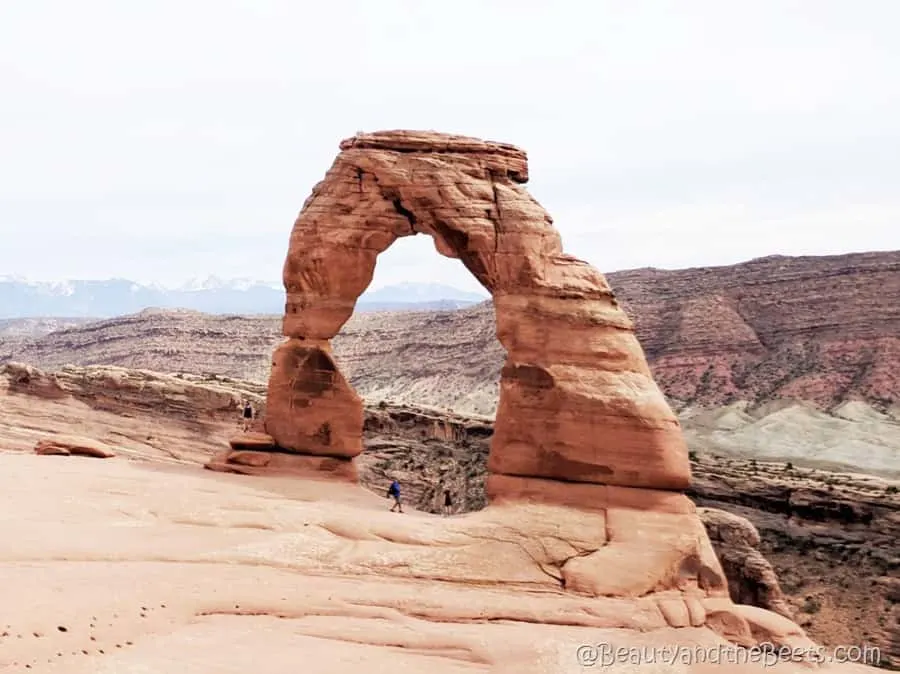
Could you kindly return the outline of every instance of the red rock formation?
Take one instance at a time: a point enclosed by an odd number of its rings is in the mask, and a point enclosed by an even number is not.
[[[356,136],[341,143],[342,152],[306,201],[293,229],[283,275],[287,296],[283,330],[288,339],[276,350],[268,391],[265,428],[281,452],[352,459],[362,451],[363,403],[338,370],[332,357],[330,341],[351,316],[357,299],[371,282],[377,257],[399,237],[422,233],[431,235],[440,254],[459,259],[493,296],[498,338],[507,352],[489,468],[495,474],[634,487],[678,490],[689,486],[690,470],[679,424],[653,379],[629,318],[619,307],[604,277],[591,266],[564,253],[550,216],[522,187],[528,176],[526,154],[513,146],[429,132],[390,131]]]
[[[377,257],[400,236],[429,233],[441,254],[459,259],[492,295],[498,339],[506,351],[485,487],[492,506],[460,522],[460,549],[450,539],[427,555],[400,560],[382,555],[364,569],[410,574],[419,579],[452,580],[446,571],[477,566],[467,579],[495,585],[548,580],[576,596],[654,598],[659,623],[677,628],[705,626],[733,643],[748,647],[766,640],[778,646],[813,647],[801,628],[783,616],[731,601],[726,577],[692,501],[680,491],[690,486],[690,469],[680,425],[653,379],[631,323],[602,275],[588,264],[565,254],[550,217],[521,185],[527,180],[526,154],[511,146],[448,135],[397,131],[362,135],[345,141],[331,169],[308,198],[294,226],[283,274],[287,297],[282,331],[288,339],[276,349],[268,386],[264,431],[232,439],[232,449],[208,467],[243,472],[318,470],[320,476],[355,479],[353,459],[362,452],[363,404],[336,366],[329,343],[352,314],[357,299],[371,282]],[[565,542],[564,523],[574,516],[577,545]],[[538,568],[533,579],[508,573],[531,563]],[[484,526],[504,548],[483,541]],[[358,540],[378,538],[374,530],[363,533]],[[419,541],[403,532],[402,540]]]
[[[888,409],[898,398],[900,375],[896,366],[900,352],[900,252],[875,252],[832,256],[783,257],[772,256],[730,266],[675,270],[642,269],[612,273],[608,278],[624,308],[635,318],[637,333],[651,363],[656,380],[671,399],[695,405],[714,406],[738,399],[761,402],[777,399],[801,399],[827,410],[848,400],[860,400]]]
[[[712,508],[701,508],[699,514],[728,578],[730,596],[734,601],[768,609],[792,620],[792,614],[771,563],[759,552],[760,536],[755,526],[745,518],[725,511]]]

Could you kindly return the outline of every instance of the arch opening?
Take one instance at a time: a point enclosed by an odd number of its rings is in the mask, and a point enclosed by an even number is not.
[[[507,354],[496,338],[493,308],[475,280],[468,280],[460,261],[436,254],[431,236],[408,236],[399,239],[377,257],[372,285],[374,301],[364,292],[350,319],[332,340],[335,361],[348,382],[364,401],[363,451],[355,460],[361,484],[380,494],[395,476],[403,486],[404,501],[410,506],[432,513],[477,511],[486,505],[485,484],[486,466],[499,390],[500,368]],[[436,285],[414,285],[422,294],[403,297],[402,279],[425,277],[430,271]],[[402,299],[420,301],[415,305],[401,305]],[[463,299],[469,306],[458,306]],[[449,495],[450,507],[444,507]]]

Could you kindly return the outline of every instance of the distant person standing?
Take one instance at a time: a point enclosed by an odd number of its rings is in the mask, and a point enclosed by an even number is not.
[[[451,514],[452,510],[452,501],[451,494],[449,489],[445,489],[444,491],[443,514],[446,516]]]
[[[391,512],[397,511],[401,513],[403,512],[402,507],[399,482],[394,478],[387,492],[387,498],[393,498],[395,503],[391,508]]]
[[[246,401],[243,410],[243,431],[246,432],[249,430],[253,419],[253,409],[249,401]]]

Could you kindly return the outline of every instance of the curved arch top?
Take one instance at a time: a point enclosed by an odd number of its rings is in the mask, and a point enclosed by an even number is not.
[[[401,236],[430,234],[439,253],[459,259],[493,296],[498,336],[508,355],[501,377],[500,398],[489,465],[489,490],[493,495],[534,490],[534,479],[679,490],[689,486],[690,472],[686,448],[677,419],[653,379],[631,323],[599,270],[565,253],[551,217],[526,190],[528,167],[526,153],[512,145],[426,131],[384,131],[347,138],[325,178],[313,188],[293,227],[283,275],[287,295],[283,328],[287,341],[276,350],[268,391],[266,429],[282,449],[299,454],[351,458],[361,452],[362,402],[334,365],[329,343],[352,314],[357,300],[372,280],[377,256]]]

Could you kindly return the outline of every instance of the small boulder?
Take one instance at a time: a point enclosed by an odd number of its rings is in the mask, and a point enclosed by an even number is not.
[[[270,435],[259,432],[247,432],[235,436],[230,439],[229,443],[232,448],[236,450],[265,451],[275,449],[277,445],[274,440]]]
[[[99,458],[112,458],[116,454],[109,447],[102,442],[84,438],[64,437],[40,440],[35,447],[35,453],[41,455],[72,455]]]
[[[261,467],[268,465],[272,458],[272,454],[267,452],[260,452],[241,450],[228,453],[227,462],[230,463],[248,466]]]
[[[67,456],[72,453],[67,449],[47,441],[40,441],[35,448],[35,453],[42,455],[60,455]]]
[[[729,594],[734,602],[762,608],[792,620],[792,611],[780,586],[775,570],[758,548],[761,540],[759,532],[751,522],[740,516],[713,508],[702,507],[697,509],[711,542],[728,580]]]

